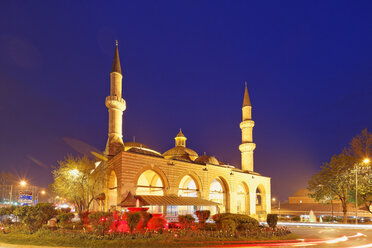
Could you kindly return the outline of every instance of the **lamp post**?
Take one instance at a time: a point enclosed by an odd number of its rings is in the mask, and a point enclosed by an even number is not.
[[[278,199],[278,217],[280,217],[280,199]],[[276,200],[275,196],[273,199],[272,197],[272,201],[275,202]]]
[[[358,224],[358,164],[356,164],[355,173],[355,206],[356,210],[355,217],[355,224]],[[365,158],[362,163],[366,165],[370,163],[370,159],[369,158]]]

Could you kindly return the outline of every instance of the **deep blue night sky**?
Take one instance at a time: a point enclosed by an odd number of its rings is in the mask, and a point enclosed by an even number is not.
[[[241,139],[239,126],[244,85],[247,81],[253,108],[254,140],[257,145],[255,153],[255,170],[272,178],[272,194],[284,199],[297,189],[306,186],[308,178],[319,169],[320,165],[348,144],[352,137],[372,125],[372,28],[371,1],[121,1],[114,2],[101,1],[1,1],[0,9],[0,170],[17,173],[40,185],[52,183],[51,168],[67,154],[76,154],[87,148],[80,141],[102,150],[106,144],[108,115],[104,101],[109,92],[109,74],[112,62],[115,39],[119,40],[119,48],[123,74],[123,96],[127,103],[127,109],[124,114],[124,134],[127,141],[135,136],[136,140],[162,152],[174,146],[174,138],[180,127],[188,138],[187,146],[201,154],[205,152],[236,166],[240,166],[240,153],[238,149]]]

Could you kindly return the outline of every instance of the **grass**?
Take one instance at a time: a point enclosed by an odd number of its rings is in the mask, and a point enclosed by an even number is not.
[[[165,236],[159,234],[152,236],[142,237],[144,236],[131,236],[127,235],[112,237],[109,236],[105,237],[87,234],[88,235],[77,235],[73,233],[67,234],[59,234],[49,231],[45,231],[41,232],[37,232],[33,234],[24,234],[16,233],[0,234],[0,242],[6,243],[27,245],[50,246],[79,247],[96,247],[94,248],[107,247],[113,248],[120,247],[160,247],[164,248],[168,247],[199,246],[205,246],[216,241],[220,244],[232,242],[243,242],[259,240],[286,240],[297,239],[296,235],[291,234],[278,237],[266,238],[259,237],[237,238],[233,237],[227,238],[215,237],[217,238],[209,237],[204,239],[187,236],[179,239],[175,238],[170,238],[169,234]]]

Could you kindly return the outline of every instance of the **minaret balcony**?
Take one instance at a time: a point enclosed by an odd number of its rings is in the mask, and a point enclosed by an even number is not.
[[[105,101],[106,103],[106,107],[109,108],[119,109],[120,111],[124,111],[126,108],[126,104],[125,100],[120,97],[116,96],[107,96]]]
[[[244,143],[239,146],[239,150],[242,152],[253,152],[256,147],[256,144],[254,143]]]
[[[253,128],[255,124],[253,120],[246,120],[240,123],[240,129],[249,128]]]

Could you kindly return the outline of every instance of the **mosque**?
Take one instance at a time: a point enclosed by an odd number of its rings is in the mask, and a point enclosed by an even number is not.
[[[101,159],[101,166],[105,166],[106,175],[105,187],[100,201],[95,201],[94,208],[108,210],[115,208],[120,209],[138,206],[149,207],[149,211],[153,213],[162,213],[166,216],[177,216],[181,214],[192,214],[198,209],[209,209],[211,214],[227,212],[234,213],[242,213],[257,217],[264,217],[271,211],[271,195],[270,178],[261,175],[254,171],[253,160],[253,153],[256,145],[253,141],[252,133],[254,125],[251,114],[252,108],[246,85],[245,89],[242,110],[242,120],[240,127],[242,134],[242,143],[239,147],[241,154],[241,169],[223,163],[212,156],[206,154],[199,156],[197,152],[186,146],[187,139],[180,129],[175,138],[175,146],[164,153],[154,150],[144,144],[133,142],[123,142],[122,128],[123,114],[126,108],[126,103],[122,96],[122,72],[119,57],[118,44],[116,44],[112,68],[110,75],[110,93],[105,102],[109,112],[108,139],[105,150]]]

